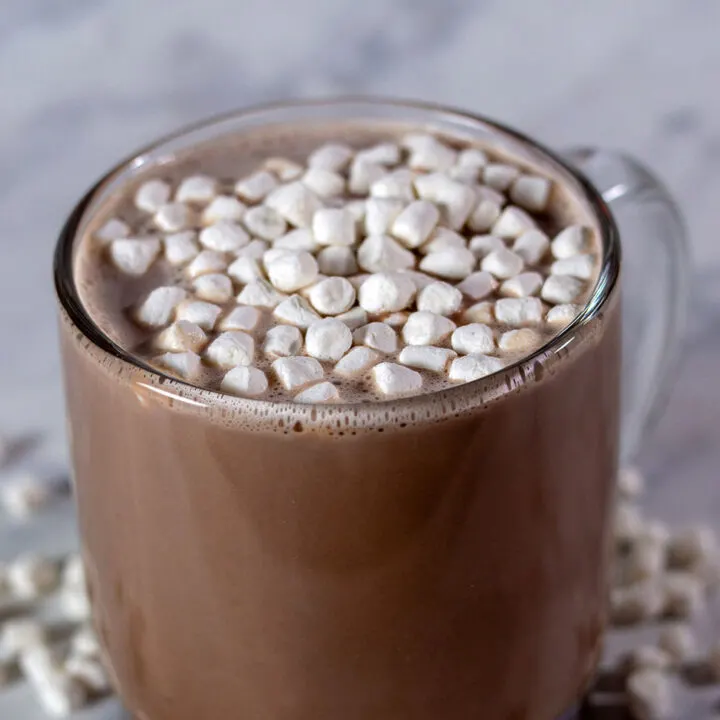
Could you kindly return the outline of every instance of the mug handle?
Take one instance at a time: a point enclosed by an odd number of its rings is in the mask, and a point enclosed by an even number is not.
[[[685,224],[676,202],[656,176],[638,161],[618,151],[584,147],[565,151],[564,157],[591,181],[611,210],[619,229],[622,255],[621,278],[623,332],[620,461],[628,464],[636,457],[642,440],[661,414],[669,395],[670,381],[677,364],[679,345],[686,313],[690,262]]]

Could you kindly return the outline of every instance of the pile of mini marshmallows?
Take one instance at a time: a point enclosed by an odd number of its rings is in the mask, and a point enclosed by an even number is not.
[[[284,158],[272,158],[231,188],[206,175],[187,176],[174,186],[157,178],[141,184],[133,200],[153,234],[129,237],[141,231],[115,216],[96,232],[96,239],[107,246],[107,257],[122,274],[142,277],[162,257],[177,273],[177,283],[156,288],[134,308],[133,321],[153,332],[158,365],[189,381],[199,378],[205,363],[224,372],[221,390],[245,397],[263,397],[273,381],[297,402],[322,403],[342,400],[337,385],[353,385],[379,397],[423,393],[423,377],[449,384],[476,380],[533,351],[576,316],[596,268],[591,229],[580,225],[565,226],[552,240],[540,227],[552,194],[552,181],[503,162],[492,162],[485,152],[474,148],[456,150],[430,134],[409,134],[398,143],[387,142],[356,151],[343,144],[324,144],[309,155],[306,167]]]

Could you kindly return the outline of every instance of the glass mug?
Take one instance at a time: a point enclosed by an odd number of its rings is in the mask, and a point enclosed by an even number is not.
[[[572,716],[587,689],[599,658],[605,615],[611,508],[618,457],[629,459],[656,410],[670,370],[684,305],[687,262],[680,214],[659,183],[634,161],[613,152],[580,149],[561,157],[492,120],[432,105],[364,99],[342,99],[261,107],[215,119],[165,138],[113,169],[80,202],[60,235],[55,260],[70,439],[83,550],[94,621],[115,687],[130,713],[139,720],[255,719],[282,720],[466,720],[553,720]],[[201,142],[284,123],[350,121],[371,125],[390,122],[421,126],[491,146],[552,169],[592,213],[602,237],[602,268],[590,301],[573,323],[534,354],[490,377],[427,395],[384,403],[330,406],[322,411],[299,405],[279,406],[256,399],[239,407],[232,398],[172,379],[116,345],[94,322],[82,303],[72,272],[78,239],[103,202],[139,172]],[[625,343],[621,361],[619,296],[620,232],[623,236]]]

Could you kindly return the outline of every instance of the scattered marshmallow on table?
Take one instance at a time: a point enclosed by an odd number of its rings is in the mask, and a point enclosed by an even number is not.
[[[140,186],[136,192],[134,200],[137,208],[147,213],[153,214],[169,202],[171,194],[171,189],[168,183],[159,179],[153,179],[145,182]]]
[[[321,318],[314,310],[304,298],[298,295],[293,295],[277,304],[273,312],[276,319],[283,321],[301,328],[306,328]]]
[[[57,562],[49,558],[34,554],[28,554],[19,557],[10,563],[7,569],[7,582],[12,592],[18,597],[24,599],[36,599],[44,596],[55,590],[60,582],[60,570]]]
[[[659,583],[653,579],[634,583],[626,587],[612,588],[610,595],[610,614],[611,622],[617,626],[628,626],[657,618],[663,612],[664,595]]]
[[[626,686],[629,707],[632,715],[636,720],[670,720],[673,714],[674,705],[672,692],[667,673],[653,669],[643,669],[632,673],[627,679]]]
[[[450,380],[458,382],[468,382],[488,376],[503,369],[504,364],[501,359],[480,354],[473,354],[459,357],[452,361],[449,372],[449,376]]]
[[[275,360],[272,365],[274,371],[282,385],[289,391],[294,391],[302,388],[312,383],[322,380],[324,375],[322,367],[316,358],[301,356],[292,356],[290,357],[281,357]]]
[[[697,644],[691,628],[687,623],[671,623],[662,627],[659,634],[658,643],[659,647],[668,653],[675,663],[682,664],[690,660],[697,650]]]
[[[664,600],[664,611],[668,616],[680,619],[691,619],[705,606],[705,597],[701,579],[696,575],[685,572],[667,572],[661,578],[661,583]]]
[[[185,379],[194,379],[200,374],[201,366],[201,359],[196,353],[189,351],[187,352],[177,353],[167,352],[159,356],[156,360],[161,366],[178,374]]]
[[[341,321],[334,318],[325,318],[310,325],[306,332],[306,350],[309,355],[320,360],[331,361],[337,361],[350,349],[353,339],[351,330]]]
[[[399,274],[376,273],[370,276],[361,286],[359,292],[359,305],[369,313],[389,313],[403,310],[410,305],[415,295],[415,286],[411,279]]]
[[[109,694],[112,690],[111,684],[108,675],[99,658],[73,654],[68,657],[64,664],[63,669],[70,677],[79,682],[84,686],[86,690],[97,696]]]
[[[63,486],[61,482],[32,473],[22,473],[17,475],[4,478],[0,484],[0,503],[8,514],[15,519],[24,520],[48,508],[67,493],[67,486]]]
[[[409,394],[416,392],[422,387],[422,376],[416,371],[399,364],[388,362],[383,362],[373,367],[372,372],[374,381],[381,394],[391,396]]]
[[[418,310],[432,312],[441,315],[451,315],[455,313],[460,309],[463,300],[461,290],[445,282],[437,281],[433,281],[420,290],[417,295],[416,303]]]
[[[264,372],[256,367],[250,366],[240,366],[232,369],[225,374],[221,383],[221,389],[226,392],[236,395],[246,397],[258,397],[264,394],[268,388],[268,381]]]
[[[459,327],[452,332],[451,341],[452,348],[458,353],[463,354],[485,354],[492,353],[495,348],[494,334],[491,328],[484,324],[478,323],[473,323]]]
[[[330,403],[340,401],[340,395],[336,386],[330,382],[324,381],[309,387],[297,394],[293,399],[299,403]]]
[[[418,311],[410,314],[410,315],[402,330],[402,336],[407,345],[434,345],[444,340],[455,330],[456,324],[446,317],[425,311]]]
[[[355,343],[363,345],[388,354],[393,353],[397,350],[398,340],[395,330],[389,325],[384,322],[373,322],[356,329],[353,335]]]
[[[212,341],[205,351],[205,355],[210,362],[222,368],[229,369],[238,366],[248,366],[252,364],[254,357],[254,339],[248,334],[241,331],[225,331]]]
[[[419,346],[408,345],[402,349],[398,356],[398,360],[401,364],[418,369],[428,370],[434,372],[444,372],[449,362],[457,356],[456,352],[450,349],[426,345],[417,345]]]
[[[356,297],[356,290],[349,281],[342,277],[329,277],[317,283],[310,288],[309,297],[311,303],[317,311],[324,315],[338,315],[349,310],[354,304]]]
[[[716,533],[711,527],[700,525],[681,530],[671,536],[668,546],[668,562],[672,567],[682,569],[693,569],[716,558],[720,550]]]
[[[346,377],[350,377],[364,374],[374,365],[381,361],[382,355],[377,351],[369,347],[357,346],[350,349],[336,364],[334,369],[337,374]]]
[[[263,350],[266,354],[274,356],[289,356],[296,355],[300,352],[303,342],[303,338],[302,334],[298,328],[292,325],[279,325],[269,329],[266,334],[263,346]]]
[[[161,248],[160,239],[152,237],[145,238],[122,238],[111,241],[109,249],[111,259],[114,265],[123,273],[133,276],[143,275],[148,271],[160,252]]]

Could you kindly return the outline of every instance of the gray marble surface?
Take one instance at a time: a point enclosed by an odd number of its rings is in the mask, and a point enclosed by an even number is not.
[[[652,479],[648,502],[653,512],[680,524],[700,517],[720,525],[719,441],[720,393],[717,370],[720,359],[720,243],[717,239],[720,186],[720,41],[720,4],[703,0],[547,0],[543,2],[508,0],[364,0],[359,4],[329,0],[286,1],[162,0],[4,0],[0,5],[0,249],[0,393],[0,427],[19,433],[41,429],[46,435],[46,462],[63,462],[63,421],[50,268],[52,248],[64,217],[93,180],[132,148],[176,126],[223,110],[271,99],[353,93],[368,93],[436,100],[499,118],[557,147],[587,143],[626,148],[655,168],[680,200],[688,220],[694,260],[693,297],[680,368],[665,416],[645,444],[640,460]],[[72,525],[64,515],[37,527],[0,535],[0,556],[31,540],[49,546],[73,543]],[[0,700],[1,717],[20,718],[20,700]]]

